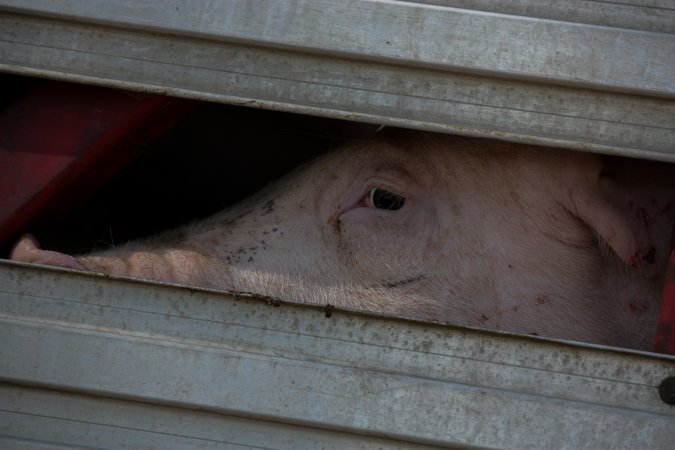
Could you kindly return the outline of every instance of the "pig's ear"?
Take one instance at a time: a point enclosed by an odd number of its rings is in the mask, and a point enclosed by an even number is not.
[[[16,261],[56,266],[81,270],[87,270],[76,259],[69,255],[53,251],[49,251],[40,249],[37,241],[32,235],[26,234],[19,240],[10,253],[10,259]]]
[[[655,259],[655,250],[651,242],[646,224],[631,208],[630,196],[618,188],[610,177],[600,174],[589,189],[585,190],[581,189],[577,190],[574,199],[574,213],[595,231],[599,237],[607,243],[618,257],[628,265],[637,269],[647,276],[652,276],[656,270]]]

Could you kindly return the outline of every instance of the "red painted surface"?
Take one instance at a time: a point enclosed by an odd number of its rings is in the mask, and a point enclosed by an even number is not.
[[[665,276],[665,284],[664,288],[659,321],[656,338],[655,349],[656,352],[675,355],[675,249],[673,249],[670,257]]]
[[[133,159],[140,149],[163,134],[194,106],[194,102],[156,95],[134,94],[112,89],[56,82],[44,82],[37,85],[0,113],[0,242],[13,237],[17,232],[23,231],[52,208],[72,205],[101,186]]]

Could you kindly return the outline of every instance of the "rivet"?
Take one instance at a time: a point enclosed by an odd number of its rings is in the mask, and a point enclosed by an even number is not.
[[[659,394],[662,400],[667,404],[671,405],[675,405],[675,376],[671,376],[664,379],[659,386]]]

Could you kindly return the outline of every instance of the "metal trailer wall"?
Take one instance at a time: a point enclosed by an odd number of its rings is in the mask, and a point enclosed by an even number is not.
[[[482,448],[675,449],[675,408],[662,402],[657,389],[662,380],[675,373],[675,358],[596,347],[334,310],[330,314],[321,306],[274,302],[200,290],[117,279],[78,272],[0,262],[0,443],[5,448],[162,448],[426,448],[452,446]]]
[[[304,0],[241,1],[237,0],[0,0],[0,67],[2,71],[150,91],[195,98],[401,126],[496,138],[671,161],[675,160],[675,5],[672,0],[577,1],[533,0],[440,0],[427,2]]]
[[[671,357],[359,314],[204,291],[0,262],[0,445],[4,448],[410,448],[444,446],[487,448],[675,448],[675,408],[660,401],[658,387],[664,378],[675,375],[675,358]],[[348,119],[482,136],[675,162],[675,3],[667,0],[598,1],[452,0],[430,2],[294,0],[256,1],[0,0],[0,71]]]

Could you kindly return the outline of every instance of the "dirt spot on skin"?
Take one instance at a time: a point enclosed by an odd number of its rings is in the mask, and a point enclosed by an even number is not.
[[[221,222],[222,226],[230,226],[236,223],[248,215],[249,213],[250,212],[246,211],[236,216],[236,217],[224,220]]]
[[[636,302],[631,302],[630,301],[629,306],[630,311],[634,314],[639,315],[646,312],[649,308],[648,305],[644,304],[640,304]]]
[[[543,295],[545,296],[540,296],[535,299],[535,302],[540,305],[543,305],[551,302],[551,299],[547,296]]]
[[[483,324],[485,323],[490,319],[488,315],[482,314],[478,320],[481,324]]]
[[[338,218],[337,218],[330,224],[332,224],[335,231],[338,235],[341,235],[342,231],[341,226],[341,220]]]
[[[262,210],[263,210],[262,215],[266,215],[273,212],[275,203],[274,199],[268,201],[263,205]]]

